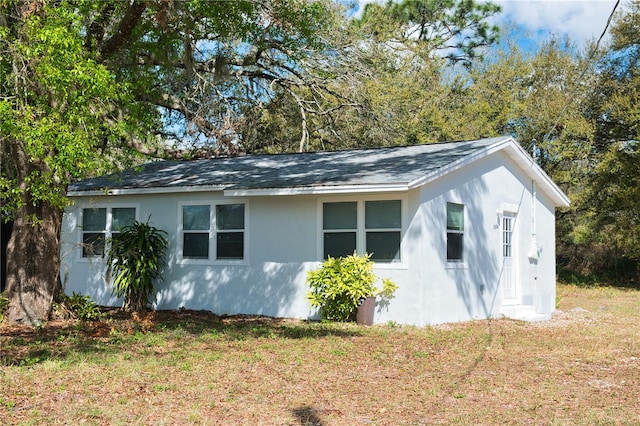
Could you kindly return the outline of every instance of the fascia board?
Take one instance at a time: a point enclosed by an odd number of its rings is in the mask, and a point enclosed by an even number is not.
[[[353,185],[289,188],[238,189],[227,189],[221,186],[198,186],[176,187],[132,188],[120,188],[80,191],[68,191],[67,196],[72,197],[106,196],[127,195],[161,194],[176,193],[188,193],[222,191],[225,196],[235,197],[252,196],[320,195],[356,193],[387,192],[400,192],[409,190],[407,184],[393,184],[391,185]]]
[[[200,186],[189,186],[167,187],[134,188],[107,188],[96,190],[90,190],[68,191],[66,196],[73,197],[97,196],[124,195],[136,195],[155,194],[178,193],[188,192],[192,193],[199,192],[212,192],[224,190],[224,187],[219,185],[204,185]]]
[[[282,196],[305,195],[321,195],[342,194],[361,193],[384,192],[400,192],[409,190],[407,183],[400,184],[372,185],[352,185],[330,186],[321,186],[277,188],[249,189],[227,189],[223,191],[225,196],[236,197],[259,196]]]
[[[557,207],[569,207],[570,203],[569,199],[564,193],[553,181],[548,175],[524,149],[521,145],[514,140],[505,147],[506,152],[522,169],[529,177],[536,181],[538,186],[537,190],[542,192],[550,198],[554,202]]]

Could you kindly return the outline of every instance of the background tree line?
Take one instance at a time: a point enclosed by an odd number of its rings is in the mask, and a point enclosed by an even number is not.
[[[341,78],[332,83],[335,93],[349,93],[354,106],[337,110],[335,114],[310,114],[306,119],[306,144],[299,149],[339,149],[357,147],[419,144],[511,134],[531,153],[534,145],[539,163],[571,198],[572,207],[557,214],[559,270],[563,279],[639,287],[640,283],[640,132],[640,3],[631,1],[618,9],[609,30],[610,38],[606,44],[596,44],[596,39],[581,52],[570,39],[552,35],[536,49],[526,51],[512,41],[508,28],[498,29],[487,24],[487,18],[500,12],[496,5],[448,1],[406,1],[398,3],[368,4],[361,18],[346,23],[351,42],[349,71],[362,70],[357,81]],[[298,125],[302,116],[297,108],[282,108],[283,98],[261,110],[255,110],[242,133],[267,143],[263,146],[248,144],[244,149],[254,152],[295,149],[301,136]],[[317,110],[329,110],[339,104],[323,98],[324,104]]]
[[[640,257],[638,174],[640,6],[634,1],[621,8],[612,26],[610,43],[597,50],[578,51],[570,40],[551,37],[536,51],[525,51],[509,41],[508,32],[489,24],[489,18],[501,12],[497,5],[466,0],[412,0],[367,5],[359,19],[350,18],[341,4],[330,0],[239,0],[231,2],[190,1],[4,0],[0,2],[0,190],[3,218],[15,224],[8,250],[7,292],[10,300],[9,321],[33,324],[48,317],[52,302],[59,292],[59,233],[67,183],[156,158],[195,158],[204,156],[417,144],[512,134],[528,149],[535,139],[540,164],[571,197],[572,207],[558,216],[559,258],[563,272],[577,276],[606,277],[617,283],[637,283]]]

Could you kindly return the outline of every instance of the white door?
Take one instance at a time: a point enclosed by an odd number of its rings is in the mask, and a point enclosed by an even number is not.
[[[517,303],[518,295],[516,279],[516,270],[514,236],[515,214],[510,213],[506,213],[502,216],[501,243],[502,265],[501,282],[503,299],[503,303]]]

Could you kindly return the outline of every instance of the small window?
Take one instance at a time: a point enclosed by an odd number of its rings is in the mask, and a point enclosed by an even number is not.
[[[464,240],[463,236],[464,230],[464,205],[452,203],[447,203],[447,261],[456,262],[463,262]]]
[[[336,202],[332,203],[323,203],[323,243],[324,251],[323,255],[325,260],[329,256],[336,258],[353,254],[356,250],[357,222],[357,202]]]
[[[182,207],[183,243],[182,252],[183,258],[200,259],[209,259],[209,243],[210,235],[209,235],[211,219],[210,218],[210,205],[188,205]]]
[[[83,233],[82,240],[82,257],[100,256],[104,255],[106,242],[109,237],[115,238],[124,227],[132,225],[135,221],[136,215],[136,209],[127,207],[117,208],[91,208],[83,209],[82,229]]]
[[[384,201],[369,201],[365,202],[365,222],[366,244],[366,252],[372,254],[372,260],[379,262],[396,262],[400,260],[401,222],[401,202],[398,200],[388,200]]]
[[[216,255],[217,259],[244,259],[244,230],[245,210],[243,204],[230,204],[226,205],[216,205]]]

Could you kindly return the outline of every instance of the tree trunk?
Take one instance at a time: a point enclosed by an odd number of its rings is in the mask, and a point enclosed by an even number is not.
[[[148,302],[148,295],[139,293],[140,292],[135,292],[132,294],[126,294],[123,301],[122,310],[126,312],[142,312],[146,310]]]
[[[7,319],[10,324],[23,324],[36,326],[49,319],[53,300],[59,289],[60,283],[59,278],[60,258],[59,249],[62,212],[60,208],[42,202],[34,207],[32,203],[27,203],[14,212],[14,222],[12,235],[7,248],[7,275],[6,290],[9,301]]]

